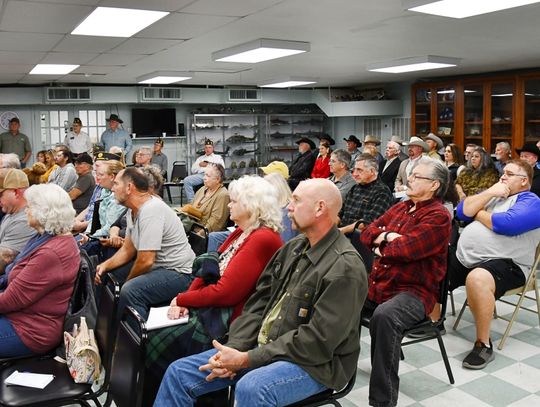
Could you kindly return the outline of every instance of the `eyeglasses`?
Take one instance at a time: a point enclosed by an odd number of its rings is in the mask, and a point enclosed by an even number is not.
[[[424,180],[428,180],[433,181],[435,180],[432,178],[420,176],[416,174],[412,173],[411,173],[409,177],[410,181],[414,181],[413,182],[418,179]]]
[[[504,171],[502,175],[501,174],[501,178],[503,175],[509,178],[511,177],[515,177],[528,178],[528,176],[527,175],[519,174],[511,173],[513,172]]]

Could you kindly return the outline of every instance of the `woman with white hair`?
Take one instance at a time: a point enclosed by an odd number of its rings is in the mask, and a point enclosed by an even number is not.
[[[28,204],[26,211],[29,225],[38,232],[27,244],[10,265],[6,269],[8,284],[4,291],[0,293],[0,357],[11,357],[45,353],[58,345],[62,337],[64,319],[80,263],[79,250],[70,231],[75,217],[75,212],[68,194],[56,184],[40,184],[31,187],[25,191],[24,196]]]
[[[238,180],[232,181],[229,188],[230,200],[229,206],[231,218],[238,226],[219,248],[219,257],[212,262],[209,254],[205,255],[207,263],[201,267],[203,275],[208,263],[213,263],[217,276],[217,282],[210,283],[208,278],[197,277],[187,291],[178,294],[171,302],[168,314],[170,319],[177,319],[184,316],[189,316],[189,323],[152,332],[150,336],[147,357],[147,378],[158,385],[168,365],[177,359],[212,348],[211,340],[217,338],[215,326],[225,319],[225,329],[242,311],[244,304],[255,289],[256,282],[270,259],[282,244],[279,234],[281,227],[281,212],[274,186],[260,176],[244,176]],[[144,391],[147,395],[154,394],[157,389],[149,382]],[[214,316],[218,313],[218,322],[208,314],[210,308]],[[194,263],[194,274],[199,275],[196,269],[197,258]],[[170,344],[164,349],[163,343]]]

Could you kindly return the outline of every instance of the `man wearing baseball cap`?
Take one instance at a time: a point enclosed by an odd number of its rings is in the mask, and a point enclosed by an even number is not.
[[[26,167],[26,163],[30,158],[32,154],[31,146],[28,137],[24,134],[19,132],[20,126],[20,119],[14,116],[9,122],[9,131],[0,134],[0,153],[13,153],[17,154],[20,160],[22,168]]]
[[[12,262],[16,256],[23,248],[31,237],[35,235],[35,230],[28,225],[28,221],[25,210],[27,204],[24,196],[24,192],[29,185],[28,179],[26,175],[22,170],[16,169],[0,169],[0,205],[5,215],[0,224],[0,274],[3,274],[6,266]],[[0,287],[4,287],[3,282],[3,275],[0,279]]]
[[[166,155],[162,152],[164,141],[162,138],[157,138],[154,143],[153,148],[153,155],[150,163],[159,167],[162,175],[166,178],[168,167],[168,159]]]
[[[64,144],[69,148],[72,153],[76,156],[82,153],[91,153],[93,146],[89,136],[85,131],[81,131],[83,125],[80,118],[77,117],[73,119],[72,130],[65,135]]]
[[[103,145],[106,152],[109,152],[112,147],[116,146],[121,148],[123,152],[125,157],[129,157],[129,154],[132,149],[132,141],[128,133],[123,129],[118,126],[123,123],[123,120],[119,118],[119,116],[115,114],[111,114],[109,118],[105,120],[109,123],[109,129],[103,132],[101,136],[101,144]]]
[[[196,159],[191,168],[191,174],[184,179],[184,191],[186,195],[187,202],[191,202],[193,200],[195,193],[194,189],[195,187],[203,184],[204,180],[204,174],[208,163],[219,164],[225,168],[224,160],[221,155],[214,153],[214,144],[212,140],[206,138],[204,145],[204,154]]]
[[[90,155],[85,152],[83,152],[76,157],[74,161],[75,170],[78,176],[77,180],[72,189],[67,192],[73,202],[73,206],[77,214],[83,211],[88,206],[96,184],[95,179],[92,173],[93,165],[93,161]]]

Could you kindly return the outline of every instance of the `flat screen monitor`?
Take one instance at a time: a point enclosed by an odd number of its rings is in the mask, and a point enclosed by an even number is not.
[[[132,128],[137,137],[161,137],[163,132],[168,136],[176,135],[176,109],[172,108],[158,109],[152,109],[134,108],[132,111]]]

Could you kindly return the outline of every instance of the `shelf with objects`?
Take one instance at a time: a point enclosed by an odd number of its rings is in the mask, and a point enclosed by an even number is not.
[[[266,115],[218,114],[195,114],[191,120],[190,143],[189,149],[190,153],[190,165],[196,158],[204,154],[204,144],[206,140],[211,140],[214,145],[214,153],[222,155],[225,165],[225,173],[227,180],[236,179],[246,174],[256,174],[258,166],[262,165],[262,145],[261,141],[266,133]]]
[[[481,85],[471,84],[473,85],[467,85],[464,90],[464,147],[468,144],[482,144],[482,138],[484,130],[484,87]]]
[[[540,78],[536,78],[532,79],[524,80],[524,100],[525,106],[524,135],[524,142],[538,142],[540,139]]]
[[[265,145],[265,154],[264,159],[266,164],[273,161],[283,161],[289,166],[298,152],[298,146],[295,142],[302,137],[306,137],[314,141],[315,145],[318,145],[318,138],[324,133],[324,115],[318,114],[272,114],[268,116],[268,130]]]
[[[514,87],[513,83],[496,83],[491,85],[491,104],[491,141],[490,149],[492,154],[494,152],[496,144],[499,142],[505,141],[511,144],[513,131],[513,109]]]
[[[413,114],[414,119],[413,134],[422,137],[427,136],[431,131],[431,99],[432,91],[430,87],[422,87],[414,91]]]
[[[455,128],[455,95],[456,91],[454,87],[445,86],[447,87],[439,87],[436,89],[437,125],[437,130],[436,134],[442,139],[445,145],[446,145],[454,141],[455,135],[454,136]]]

